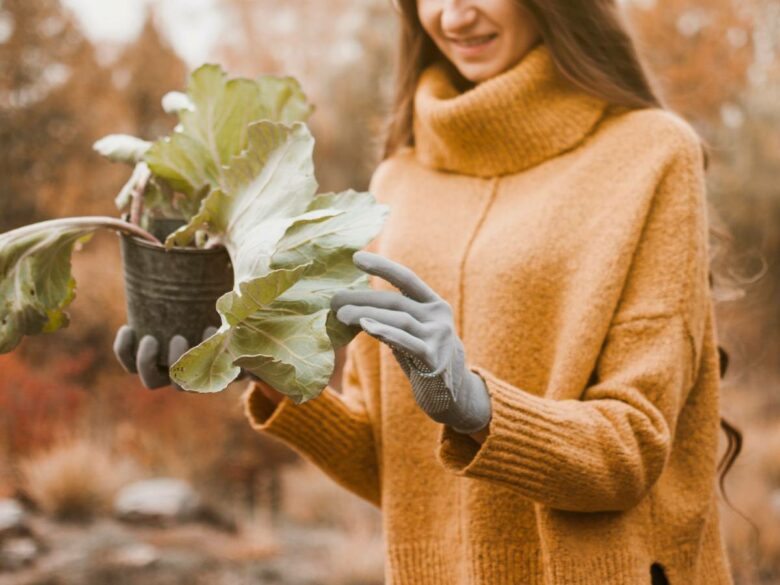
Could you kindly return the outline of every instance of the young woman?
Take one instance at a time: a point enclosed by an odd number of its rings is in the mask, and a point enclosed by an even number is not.
[[[715,484],[719,417],[719,378],[726,363],[718,348],[710,285],[704,151],[695,131],[655,96],[615,3],[553,0],[399,0],[402,32],[397,93],[384,155],[368,189],[392,210],[381,234],[353,260],[371,276],[372,291],[339,291],[331,303],[338,319],[364,329],[348,346],[341,393],[337,391],[340,370],[320,396],[299,406],[263,382],[252,382],[243,399],[252,427],[282,439],[342,485],[383,510],[388,585],[544,585],[731,584],[730,567],[721,533]],[[731,438],[739,433],[722,421]]]

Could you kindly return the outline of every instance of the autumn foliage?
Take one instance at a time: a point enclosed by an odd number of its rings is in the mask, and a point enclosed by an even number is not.
[[[780,54],[780,11],[775,0],[633,0],[620,3],[664,102],[692,122],[713,148],[707,189],[718,215],[711,218],[733,235],[723,267],[744,291],[743,297],[718,304],[719,340],[731,355],[730,368],[723,385],[722,414],[746,432],[744,450],[726,484],[731,500],[763,529],[759,539],[744,520],[725,507],[724,516],[735,573],[745,583],[761,583],[760,576],[780,578],[780,537],[775,507],[780,510],[777,385],[780,374],[780,306],[778,302],[780,243]],[[13,354],[0,356],[0,492],[11,493],[18,477],[15,463],[55,444],[66,432],[78,429],[134,461],[148,474],[164,473],[187,478],[218,497],[253,506],[259,484],[297,456],[278,443],[254,432],[247,424],[239,403],[242,382],[218,395],[195,395],[166,388],[151,392],[120,368],[110,350],[114,334],[126,317],[117,237],[110,234],[97,237],[88,249],[74,256],[74,274],[81,287],[71,308],[72,326],[56,334],[27,339]],[[106,162],[90,148],[93,142],[108,133],[121,132],[152,139],[170,132],[175,120],[161,111],[160,98],[168,91],[182,89],[188,69],[151,16],[136,41],[118,49],[92,45],[59,0],[4,0],[0,6],[0,22],[13,22],[0,45],[0,178],[0,232],[34,221],[69,215],[116,214],[112,199],[127,178],[127,168]],[[352,187],[365,190],[379,156],[381,122],[390,102],[397,27],[390,0],[219,0],[219,11],[235,26],[216,46],[210,58],[235,75],[290,74],[297,77],[316,107],[310,123],[316,140],[315,163],[321,193]]]

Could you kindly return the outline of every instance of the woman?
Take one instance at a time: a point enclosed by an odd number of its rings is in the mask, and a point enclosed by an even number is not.
[[[720,527],[715,486],[721,368],[709,286],[708,232],[703,153],[698,136],[685,121],[662,107],[649,85],[614,3],[573,3],[560,0],[401,0],[402,35],[397,94],[384,157],[368,189],[392,210],[381,234],[353,260],[371,276],[372,291],[339,291],[331,303],[338,319],[364,329],[348,346],[342,392],[335,391],[341,371],[318,397],[299,406],[263,382],[252,382],[243,398],[252,427],[285,441],[346,488],[382,508],[389,584],[732,584]]]

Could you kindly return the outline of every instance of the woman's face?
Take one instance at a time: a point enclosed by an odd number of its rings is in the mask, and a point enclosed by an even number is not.
[[[539,39],[539,32],[530,14],[519,0],[417,0],[417,10],[422,26],[441,51],[465,78],[475,83],[479,83],[508,69],[518,62]]]

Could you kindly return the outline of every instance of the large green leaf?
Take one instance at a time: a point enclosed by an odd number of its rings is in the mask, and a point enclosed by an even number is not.
[[[70,271],[70,256],[77,241],[89,235],[82,230],[57,230],[53,232],[38,232],[12,240],[7,233],[0,237],[0,318],[0,353],[11,351],[25,335],[57,330],[68,323],[64,310],[74,297],[75,284]]]
[[[232,259],[235,277],[234,289],[221,297],[217,305],[223,324],[215,335],[188,351],[171,368],[171,377],[185,389],[201,392],[219,392],[245,368],[300,403],[319,395],[333,373],[334,349],[348,343],[361,329],[346,326],[330,315],[330,297],[343,288],[368,288],[368,276],[354,266],[351,256],[377,235],[389,209],[377,203],[372,194],[353,191],[317,195],[312,158],[314,140],[305,124],[262,121],[249,124],[247,148],[223,169],[223,188],[215,190],[203,200],[200,210],[190,223],[168,237],[167,246],[187,244],[198,229],[224,244]]]
[[[196,199],[206,184],[212,188],[225,188],[224,166],[246,147],[246,131],[251,122],[265,119],[284,122],[305,121],[313,110],[296,80],[292,77],[261,76],[255,79],[238,78],[229,80],[226,73],[217,65],[207,64],[195,70],[190,76],[186,95],[182,94],[168,107],[178,115],[180,122],[173,134],[156,141],[145,154],[144,159],[156,176],[166,179],[174,189]]]
[[[75,297],[75,282],[71,274],[70,259],[75,246],[88,240],[94,231],[100,228],[118,229],[140,235],[143,230],[114,218],[86,217],[41,222],[0,234],[0,353],[10,352],[19,344],[24,336],[55,331],[68,325],[68,317],[64,310]]]

